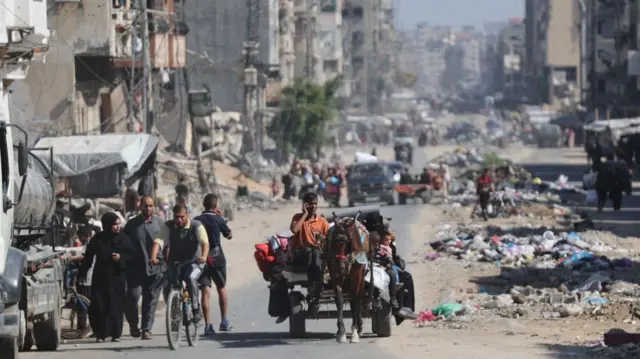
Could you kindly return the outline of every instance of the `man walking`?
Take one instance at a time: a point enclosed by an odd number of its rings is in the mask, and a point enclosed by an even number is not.
[[[158,216],[153,214],[155,205],[153,198],[146,196],[140,200],[140,214],[128,221],[123,232],[129,237],[135,249],[133,264],[127,268],[127,291],[125,301],[125,315],[130,327],[130,333],[132,337],[137,338],[142,337],[143,341],[152,339],[151,332],[154,324],[156,307],[163,287],[165,265],[150,265],[150,255],[155,241],[161,238],[164,221]],[[139,311],[138,304],[142,296],[142,315],[141,326],[139,326]]]
[[[228,308],[226,285],[226,258],[221,246],[221,235],[228,239],[232,238],[231,230],[228,226],[225,218],[221,216],[218,207],[218,199],[216,195],[212,194],[208,194],[204,197],[203,204],[205,211],[195,219],[203,224],[206,230],[209,241],[209,250],[210,250],[208,263],[200,279],[200,287],[202,294],[201,302],[205,321],[205,335],[211,335],[215,333],[211,320],[211,315],[210,300],[212,283],[215,284],[218,294],[219,304],[221,316],[220,331],[230,331],[233,329],[227,318]]]

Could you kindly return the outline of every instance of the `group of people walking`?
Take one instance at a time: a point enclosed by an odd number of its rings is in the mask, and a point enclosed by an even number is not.
[[[227,318],[226,259],[221,246],[221,236],[231,240],[232,235],[226,220],[218,209],[218,197],[209,193],[203,199],[204,213],[192,219],[186,206],[180,202],[172,208],[173,219],[165,221],[155,213],[155,200],[150,197],[141,197],[139,204],[139,214],[125,223],[115,212],[107,212],[101,217],[102,231],[91,237],[91,229],[81,226],[77,235],[86,247],[79,266],[79,292],[89,296],[88,320],[98,343],[110,338],[114,342],[120,341],[125,317],[129,325],[131,337],[151,340],[157,304],[166,285],[166,273],[172,270],[176,262],[194,261],[194,265],[205,266],[202,274],[195,283],[189,282],[189,273],[184,274],[191,297],[201,299],[193,301],[194,319],[205,321],[205,334],[215,333],[210,314],[211,288],[214,284],[218,292],[221,315],[220,331],[229,331],[233,329]]]
[[[631,141],[627,138],[621,138],[614,147],[612,142],[605,146],[594,136],[589,136],[585,144],[588,157],[591,163],[591,169],[595,176],[595,190],[597,194],[597,207],[598,211],[602,211],[608,199],[610,199],[612,203],[614,211],[618,211],[621,209],[623,196],[624,193],[631,194],[632,186],[631,170],[634,166],[634,156],[636,162],[640,161],[640,154],[637,150],[637,141]]]

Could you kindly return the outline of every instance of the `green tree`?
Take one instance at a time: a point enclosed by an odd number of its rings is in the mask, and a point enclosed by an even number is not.
[[[280,111],[274,118],[267,129],[269,135],[276,143],[278,148],[285,155],[293,153],[301,157],[312,157],[326,143],[328,126],[335,116],[337,105],[336,96],[342,82],[340,76],[328,81],[323,85],[319,85],[306,78],[298,78],[293,85],[283,89],[280,105]]]

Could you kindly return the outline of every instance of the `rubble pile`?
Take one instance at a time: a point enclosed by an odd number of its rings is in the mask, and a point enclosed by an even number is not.
[[[554,319],[570,317],[592,318],[603,321],[607,320],[622,323],[634,323],[640,320],[640,287],[636,274],[638,265],[631,259],[629,251],[605,243],[598,237],[603,233],[592,231],[582,234],[574,233],[555,233],[543,227],[500,231],[495,228],[486,229],[476,226],[463,226],[456,228],[445,225],[438,234],[438,239],[428,243],[434,250],[426,255],[426,260],[437,260],[441,254],[450,256],[466,262],[491,262],[500,269],[500,276],[475,278],[471,281],[478,285],[478,291],[470,290],[456,298],[463,308],[479,308],[478,312],[512,318]],[[428,311],[421,314],[418,322],[430,322],[436,320]]]
[[[490,217],[508,217],[516,215],[538,216],[534,212],[540,212],[539,207],[527,208],[532,204],[544,204],[549,205],[547,215],[551,216],[566,215],[570,213],[569,209],[562,205],[568,202],[583,202],[586,197],[586,191],[569,184],[567,177],[562,175],[555,181],[543,181],[537,178],[520,166],[509,161],[502,159],[494,153],[473,148],[467,149],[458,148],[455,152],[446,154],[432,160],[428,167],[438,168],[440,163],[446,163],[452,170],[452,177],[447,204],[454,208],[464,207],[474,205],[477,200],[475,180],[479,177],[484,167],[493,168],[495,192],[493,192],[488,212]]]
[[[175,186],[178,182],[178,177],[186,178],[185,184],[191,189],[190,203],[200,203],[206,191],[217,192],[221,199],[221,206],[226,210],[237,210],[241,211],[255,209],[262,210],[271,209],[277,206],[276,200],[269,197],[264,193],[269,193],[269,186],[259,183],[248,176],[242,171],[218,161],[202,161],[203,171],[207,177],[203,180],[207,183],[207,188],[203,190],[197,175],[198,160],[179,156],[174,154],[170,156],[166,155],[159,158],[159,177],[158,196],[170,199],[175,197]],[[246,188],[246,194],[238,196],[239,188]]]

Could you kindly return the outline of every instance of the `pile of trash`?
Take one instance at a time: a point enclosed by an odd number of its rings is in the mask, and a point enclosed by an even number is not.
[[[449,254],[463,260],[474,261],[497,262],[501,265],[524,266],[539,268],[552,268],[560,266],[564,268],[575,269],[586,267],[596,267],[604,269],[612,265],[611,261],[597,254],[613,252],[619,249],[605,244],[595,236],[586,239],[576,232],[557,234],[549,230],[536,234],[519,235],[516,231],[473,225],[460,225],[457,229],[448,224],[443,226],[437,234],[437,240],[429,242],[430,247],[436,252]],[[535,232],[537,228],[529,228],[527,232]]]
[[[629,251],[605,243],[599,239],[599,232],[587,232],[582,235],[574,232],[566,233],[556,233],[545,229],[541,234],[504,231],[500,232],[475,226],[463,226],[456,228],[446,225],[438,234],[438,239],[427,244],[434,250],[426,255],[426,260],[436,260],[442,255],[446,254],[465,261],[494,263],[501,273],[497,276],[476,278],[472,281],[478,285],[478,290],[469,292],[459,301],[464,308],[477,307],[482,311],[489,311],[502,316],[513,318],[526,316],[541,319],[554,319],[568,317],[585,317],[611,320],[617,322],[631,323],[640,320],[640,286],[635,275],[638,266],[629,256]],[[436,315],[427,311],[422,313],[419,320],[429,322],[435,320]]]

